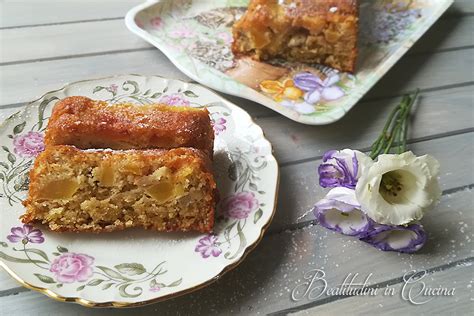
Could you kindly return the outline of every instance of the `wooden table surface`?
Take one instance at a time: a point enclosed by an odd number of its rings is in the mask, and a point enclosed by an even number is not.
[[[327,126],[313,127],[296,123],[258,104],[235,97],[224,96],[249,112],[263,129],[271,142],[281,169],[281,181],[277,211],[270,228],[259,245],[240,266],[206,288],[183,297],[132,310],[90,309],[77,305],[57,302],[39,293],[23,288],[2,270],[0,274],[0,315],[107,315],[274,314],[411,314],[468,314],[474,311],[473,284],[473,202],[474,110],[473,106],[474,0],[459,0],[379,83],[339,122]],[[414,255],[381,252],[364,244],[328,231],[314,224],[311,215],[300,218],[325,193],[317,184],[316,168],[325,150],[349,147],[366,151],[379,132],[390,109],[399,101],[402,93],[421,88],[421,98],[412,125],[409,144],[414,153],[434,155],[441,163],[440,179],[443,192],[442,202],[422,220],[430,238],[423,250]],[[124,25],[123,17],[128,10],[142,1],[103,1],[1,0],[0,5],[0,116],[2,120],[21,109],[29,101],[68,82],[117,74],[154,74],[166,77],[188,80],[162,53],[129,32]],[[369,284],[384,288],[394,288],[394,296],[325,296],[295,300],[291,298],[292,290],[304,281],[304,274],[314,269],[324,269],[329,286],[337,287],[349,273],[360,273],[359,281],[371,274]],[[435,297],[427,304],[415,305],[402,298],[403,274],[413,270],[426,270],[428,274],[424,280],[427,287],[456,288],[453,296]]]

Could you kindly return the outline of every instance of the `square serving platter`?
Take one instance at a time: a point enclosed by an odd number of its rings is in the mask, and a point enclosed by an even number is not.
[[[249,0],[162,0],[147,2],[130,10],[126,17],[126,25],[133,32],[161,50],[175,66],[192,79],[215,90],[248,99],[263,105],[293,120],[304,124],[317,125],[329,124],[342,118],[396,63],[451,5],[454,0],[370,0],[360,1],[359,44],[359,56],[355,74],[344,73],[322,65],[315,64],[291,63],[280,60],[272,60],[267,63],[256,62],[246,58],[236,60],[230,48],[232,41],[231,29],[233,24],[245,11]],[[295,77],[303,73],[316,83],[312,89],[302,89]]]

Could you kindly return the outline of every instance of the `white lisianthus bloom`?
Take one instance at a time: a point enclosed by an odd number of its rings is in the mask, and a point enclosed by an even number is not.
[[[436,159],[428,155],[417,157],[411,152],[406,152],[402,154],[383,154],[378,156],[378,160],[360,177],[356,186],[356,196],[364,212],[377,223],[389,225],[405,225],[416,220],[420,220],[428,209],[438,202],[441,194],[438,182],[439,164]]]

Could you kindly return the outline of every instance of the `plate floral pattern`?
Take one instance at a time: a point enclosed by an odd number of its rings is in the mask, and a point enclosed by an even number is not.
[[[241,80],[234,70],[240,67],[241,62],[235,59],[230,48],[232,41],[231,28],[233,24],[245,11],[248,0],[162,0],[148,2],[133,9],[127,14],[126,23],[129,29],[163,51],[178,68],[191,78],[214,89],[255,101],[296,121],[307,124],[318,125],[331,123],[343,117],[360,99],[403,55],[428,29],[451,4],[453,0],[365,0],[361,2],[360,9],[359,60],[356,74],[343,73],[325,66],[314,64],[291,63],[280,60],[271,60],[265,71],[248,72],[248,75],[258,81],[258,85],[250,84],[245,80]],[[263,72],[269,78],[259,78]]]
[[[57,91],[49,92],[6,120],[0,127],[0,137],[2,141],[0,152],[0,206],[3,211],[0,215],[0,265],[24,285],[61,300],[71,300],[87,306],[126,306],[141,305],[186,293],[204,286],[238,264],[250,250],[254,248],[273,217],[278,183],[278,167],[269,143],[264,137],[262,131],[243,110],[202,87],[180,81],[134,75],[127,75],[72,83]],[[215,144],[214,167],[221,199],[217,209],[216,222],[214,234],[202,235],[195,233],[160,233],[136,230],[97,235],[87,234],[52,233],[41,226],[23,225],[18,218],[24,211],[21,202],[26,196],[28,187],[28,172],[35,158],[44,148],[43,136],[51,110],[57,100],[70,95],[82,95],[114,103],[131,102],[138,104],[161,102],[172,106],[205,107],[209,110],[216,137]],[[194,267],[192,271],[188,270],[189,264]]]

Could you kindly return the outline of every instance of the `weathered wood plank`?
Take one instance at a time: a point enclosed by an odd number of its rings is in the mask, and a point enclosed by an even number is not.
[[[277,160],[281,166],[291,162],[322,155],[327,150],[347,147],[358,148],[369,147],[378,136],[383,127],[388,114],[395,105],[400,102],[400,97],[368,102],[361,102],[342,119],[336,123],[325,126],[314,127],[300,124],[279,116],[257,119],[257,123],[260,124],[273,146]],[[409,134],[409,138],[420,138],[432,135],[473,127],[474,110],[471,96],[472,86],[422,93],[411,124]]]
[[[0,63],[9,63],[28,60],[34,61],[43,59],[67,57],[71,56],[118,51],[124,51],[132,49],[140,49],[152,46],[137,36],[132,33],[127,29],[123,20],[106,21],[48,26],[0,30],[0,37],[4,43],[9,43],[3,47],[0,56]]]
[[[43,24],[71,22],[78,21],[123,17],[129,9],[138,4],[144,2],[144,0],[97,1],[87,0],[88,1],[73,0],[66,2],[47,0],[25,0],[17,1],[8,0],[0,2],[0,28]],[[453,14],[459,15],[466,14],[474,13],[474,3],[470,0],[455,0],[455,2],[448,11],[448,15]]]
[[[404,92],[411,91],[416,87],[423,89],[427,89],[447,85],[454,85],[474,81],[472,65],[474,64],[474,48],[457,51],[436,53],[432,55],[411,55],[401,59],[398,64],[387,73],[374,87],[366,96],[366,98],[377,98],[389,96]]]
[[[427,275],[417,283],[407,284],[403,289],[404,283],[391,286],[389,291],[394,291],[395,295],[382,295],[384,289],[381,289],[380,294],[373,297],[363,296],[353,297],[335,301],[335,302],[289,314],[294,316],[315,315],[343,314],[349,311],[355,315],[367,315],[374,314],[395,315],[409,314],[426,315],[447,315],[453,313],[457,315],[467,315],[472,313],[473,307],[472,303],[469,303],[473,294],[472,278],[467,277],[474,274],[474,266],[471,264],[461,264],[461,265],[449,270]],[[423,296],[413,298],[421,289],[421,281],[428,288],[433,289],[442,288],[441,292],[445,292],[454,290],[453,295],[439,296]],[[427,302],[423,304],[412,304],[408,299],[408,291],[413,287],[411,296],[414,302]]]
[[[474,13],[474,2],[471,0],[455,0],[453,5],[448,9],[448,13],[451,14],[459,14],[457,15],[464,14],[470,14]]]
[[[0,1],[0,28],[33,25],[59,23],[100,19],[116,18],[125,16],[126,12],[134,6],[144,2],[144,0],[95,1],[89,0],[83,1],[79,0],[65,1],[41,0],[23,0],[19,1],[13,0]]]
[[[452,49],[474,45],[474,39],[471,33],[474,28],[474,16],[466,16],[464,17],[453,17],[441,19],[433,25],[407,53],[407,55],[418,53],[424,53]]]
[[[415,255],[382,252],[353,239],[330,232],[318,226],[312,226],[294,231],[288,231],[265,238],[257,248],[240,266],[223,277],[214,284],[197,292],[165,302],[134,309],[134,315],[147,315],[157,312],[161,315],[218,314],[236,314],[240,315],[269,313],[313,302],[305,299],[296,302],[291,299],[291,291],[304,281],[303,275],[313,269],[323,269],[326,274],[325,278],[331,288],[338,286],[349,273],[359,273],[359,283],[373,272],[368,283],[373,284],[403,276],[406,272],[431,268],[441,266],[453,260],[460,260],[472,256],[471,241],[473,237],[471,226],[474,218],[471,195],[467,192],[460,192],[443,198],[441,204],[422,220],[429,234],[429,240],[424,249]],[[92,310],[79,306],[55,302],[38,293],[29,291],[14,295],[0,297],[0,303],[6,315],[38,313],[39,314],[56,314],[73,313],[77,315],[125,315],[130,311],[124,310]],[[327,298],[324,294],[319,300]]]
[[[144,48],[152,46],[129,31],[122,20],[68,24],[59,26],[55,25],[37,27],[0,30],[0,38],[9,44],[2,49],[0,63],[7,63],[65,57],[95,53],[103,53],[112,51]],[[474,17],[468,16],[463,18],[454,18],[439,20],[422,39],[407,54],[444,50],[468,46],[474,44],[469,31],[474,28]]]
[[[56,89],[65,83],[74,81],[125,73],[156,74],[171,78],[186,79],[185,75],[178,71],[166,58],[161,52],[154,51],[145,51],[51,61],[34,63],[30,63],[27,67],[23,64],[4,66],[0,67],[0,88],[2,92],[0,96],[0,105],[12,104],[24,102],[34,99],[47,91]],[[429,55],[422,55],[407,56],[382,80],[385,85],[379,84],[368,97],[390,96],[405,90],[411,90],[417,87],[424,89],[430,89],[445,85],[448,81],[452,85],[461,84],[472,81],[472,71],[466,66],[473,62],[474,49],[466,49],[462,50],[446,52]],[[271,113],[268,109],[257,109],[263,107],[252,102],[242,100],[237,104],[249,108],[254,108],[264,112],[251,112],[252,116],[261,113]],[[402,74],[406,74],[408,83],[403,84]],[[428,61],[421,67],[414,67],[423,60]]]

